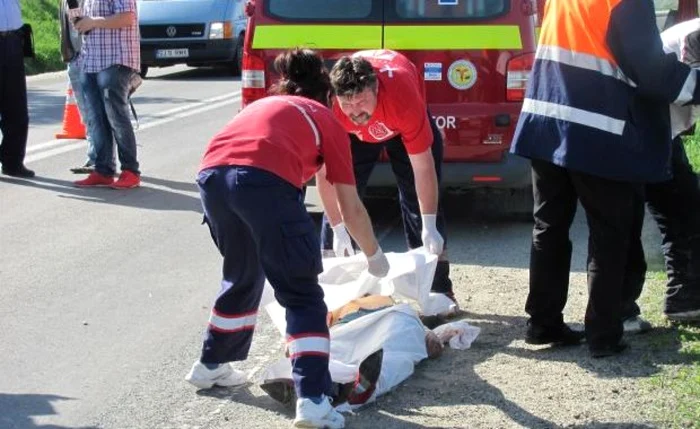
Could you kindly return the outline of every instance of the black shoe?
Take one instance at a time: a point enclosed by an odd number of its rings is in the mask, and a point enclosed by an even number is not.
[[[668,288],[665,297],[665,305],[664,312],[668,319],[672,321],[693,321],[700,320],[700,287],[693,288],[689,286],[677,285]]]
[[[555,326],[544,326],[533,324],[529,322],[525,340],[526,344],[539,345],[549,344],[558,345],[579,345],[585,336],[584,332],[572,330],[569,326],[563,323]]]
[[[352,405],[357,405],[366,403],[375,392],[381,371],[383,359],[383,349],[379,349],[364,359],[359,368],[358,372],[358,376],[354,384],[353,389],[348,396],[347,402]]]
[[[629,345],[623,341],[621,341],[616,344],[601,345],[597,346],[590,346],[589,349],[590,353],[593,358],[600,358],[613,356],[621,353],[628,349]]]
[[[82,166],[71,168],[70,169],[71,172],[75,174],[89,174],[94,171],[94,165],[88,163]]]
[[[276,379],[274,380],[268,380],[263,383],[260,386],[262,390],[275,400],[285,405],[293,404],[297,399],[293,381],[290,379]]]
[[[35,172],[27,168],[23,165],[16,167],[7,167],[3,166],[1,172],[5,175],[14,177],[27,178],[31,178],[35,176]]]

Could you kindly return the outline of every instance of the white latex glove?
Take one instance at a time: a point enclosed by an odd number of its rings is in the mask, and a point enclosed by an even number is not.
[[[422,221],[422,230],[421,237],[425,248],[431,253],[437,255],[442,254],[444,245],[444,239],[438,231],[436,225],[437,215],[425,214],[421,215]]]
[[[351,238],[345,227],[344,223],[342,222],[332,227],[333,233],[333,241],[332,246],[336,257],[340,257],[351,256],[355,254],[353,247]]]
[[[367,257],[368,267],[368,272],[372,275],[376,277],[385,277],[388,273],[390,268],[389,263],[381,248],[378,247],[377,252],[373,255]]]

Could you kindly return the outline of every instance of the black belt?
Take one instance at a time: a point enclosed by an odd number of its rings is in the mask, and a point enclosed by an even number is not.
[[[21,28],[19,29],[7,31],[0,31],[0,37],[6,37],[14,35],[19,35],[22,33],[22,29]]]

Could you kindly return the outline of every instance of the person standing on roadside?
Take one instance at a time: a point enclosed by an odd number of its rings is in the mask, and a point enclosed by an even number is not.
[[[79,16],[80,8],[83,0],[76,0],[78,7],[75,11],[71,11],[67,0],[60,0],[59,16],[61,44],[61,55],[63,60],[67,65],[67,72],[73,93],[82,120],[85,124],[88,119],[86,107],[86,103],[81,81],[82,77],[80,54],[82,43],[82,39],[80,34],[72,24],[72,20]],[[93,171],[96,157],[94,146],[91,141],[89,133],[89,127],[88,127],[87,140],[88,146],[86,162],[83,165],[69,169],[74,173],[79,174],[88,174]]]
[[[19,0],[0,0],[0,130],[2,134],[2,141],[0,145],[0,160],[2,174],[10,176],[26,178],[34,177],[35,173],[24,166],[28,133],[29,121],[25,70],[24,66],[23,25]]]
[[[117,189],[133,188],[140,186],[140,175],[135,134],[130,118],[128,99],[138,77],[140,66],[140,41],[138,25],[136,0],[83,0],[82,17],[73,21],[73,25],[84,36],[81,50],[82,72],[82,88],[85,94],[89,132],[96,151],[95,170],[85,179],[74,182],[75,187],[92,187],[107,186]],[[122,170],[118,180],[114,181],[115,169],[113,153],[115,141]]]
[[[700,116],[700,108],[693,106],[683,106],[671,105],[671,120],[673,135],[671,165],[673,176],[672,180],[646,185],[646,200],[649,211],[655,220],[661,233],[663,250],[668,280],[664,303],[664,313],[669,320],[681,322],[686,321],[700,320],[700,183],[688,160],[682,136],[693,135],[695,131],[695,125]],[[694,68],[700,68],[700,17],[676,25],[661,33],[665,51],[676,55],[678,59]]]
[[[643,287],[646,270],[641,234],[644,212],[644,184],[670,180],[671,136],[669,104],[700,104],[699,73],[664,52],[656,21],[653,1],[646,0],[547,0],[540,38],[526,96],[513,141],[512,152],[531,159],[535,200],[530,269],[530,289],[525,308],[530,317],[525,341],[531,344],[578,344],[584,335],[570,329],[564,322],[562,313],[567,300],[572,247],[569,232],[579,200],[585,210],[589,226],[588,267],[589,299],[585,317],[585,336],[592,357],[604,357],[623,352],[628,346],[622,339],[624,318],[639,316],[622,307]]]

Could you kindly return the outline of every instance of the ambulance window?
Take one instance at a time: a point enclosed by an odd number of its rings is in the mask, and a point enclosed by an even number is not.
[[[369,17],[372,11],[373,0],[358,0],[354,1],[342,0],[270,0],[268,3],[268,10],[270,14],[280,18],[288,19],[315,20],[361,19]]]
[[[396,0],[396,12],[400,18],[411,19],[446,19],[450,20],[464,18],[484,18],[491,17],[503,14],[508,11],[509,4],[509,0]]]

